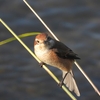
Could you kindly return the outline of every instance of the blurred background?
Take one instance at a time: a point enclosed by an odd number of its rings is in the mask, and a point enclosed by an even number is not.
[[[73,50],[74,52],[78,54],[81,59],[77,61],[81,66],[90,78],[98,88],[100,91],[100,0],[27,0],[29,3],[35,10],[44,21],[60,40]],[[44,69],[40,68],[39,64],[37,62],[24,48],[18,41],[13,41],[13,42],[0,46],[0,100],[71,100],[67,94],[60,88],[59,88],[57,84],[47,73]],[[36,17],[25,4],[22,0],[0,0],[0,16],[17,35],[28,32],[44,32],[49,33]],[[81,95],[78,99],[79,100],[99,100],[100,98],[95,92],[91,86],[81,73],[74,64],[73,68],[75,76]],[[0,23],[0,41],[4,40],[8,38],[12,37],[11,33]],[[22,39],[33,52],[33,43],[35,35],[31,37],[29,37]],[[48,66],[56,76],[60,79],[61,79],[61,75],[62,73],[58,69]]]

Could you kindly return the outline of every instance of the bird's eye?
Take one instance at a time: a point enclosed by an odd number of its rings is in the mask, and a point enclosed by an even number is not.
[[[37,42],[38,43],[39,43],[38,39]]]

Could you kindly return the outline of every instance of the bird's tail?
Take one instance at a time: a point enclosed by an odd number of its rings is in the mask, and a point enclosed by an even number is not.
[[[63,82],[69,89],[70,91],[74,91],[77,96],[80,96],[80,93],[74,78],[73,75],[72,71],[70,71],[65,78]],[[63,78],[65,76],[66,72],[64,70],[63,73]]]

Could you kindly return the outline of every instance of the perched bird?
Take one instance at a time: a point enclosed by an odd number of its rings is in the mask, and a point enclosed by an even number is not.
[[[70,91],[74,91],[78,97],[79,95],[80,97],[80,93],[79,91],[73,75],[72,70],[72,66],[74,62],[75,59],[80,59],[72,50],[62,43],[52,38],[47,34],[46,33],[42,33],[40,34],[35,37],[34,46],[34,51],[36,55],[41,61],[42,65],[43,63],[46,64],[47,64],[57,68],[61,70],[63,74],[63,78],[61,82],[61,86],[63,82],[67,87],[68,87]]]

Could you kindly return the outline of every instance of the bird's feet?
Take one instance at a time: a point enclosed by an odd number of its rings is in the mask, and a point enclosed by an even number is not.
[[[64,77],[62,79],[59,84],[59,87],[63,87],[61,86],[64,85],[64,83],[63,83],[68,73],[66,73]]]
[[[58,84],[61,89],[62,85],[64,85],[63,81],[61,80]]]
[[[42,69],[43,65],[45,65],[45,63],[44,62],[40,62],[39,64]]]

